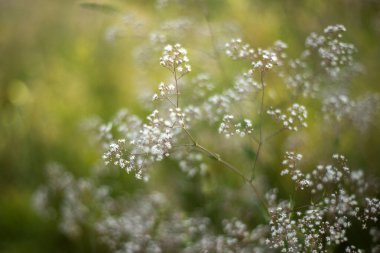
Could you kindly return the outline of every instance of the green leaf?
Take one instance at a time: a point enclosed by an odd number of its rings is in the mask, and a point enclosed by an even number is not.
[[[244,145],[243,147],[244,153],[248,158],[253,159],[256,157],[256,152],[252,147],[248,145]]]
[[[102,3],[86,2],[82,2],[78,4],[83,8],[89,9],[92,10],[99,11],[105,13],[115,13],[119,11],[118,8],[110,4],[106,3]]]

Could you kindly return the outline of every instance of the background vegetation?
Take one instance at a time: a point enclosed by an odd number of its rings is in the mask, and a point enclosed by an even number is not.
[[[88,143],[88,136],[80,126],[81,121],[96,114],[107,121],[119,108],[126,107],[133,111],[146,116],[146,111],[137,104],[141,102],[142,87],[155,89],[164,74],[158,63],[158,55],[152,55],[154,64],[149,64],[142,70],[134,64],[132,48],[147,38],[139,37],[138,31],[131,35],[127,32],[115,39],[109,40],[112,27],[123,27],[122,16],[131,13],[137,15],[147,27],[152,27],[161,20],[185,16],[202,20],[211,24],[229,22],[240,28],[243,38],[256,46],[266,47],[279,38],[290,45],[290,53],[296,54],[302,47],[306,36],[313,31],[319,31],[330,24],[342,23],[347,27],[346,38],[358,47],[357,59],[365,66],[366,73],[355,79],[355,88],[350,92],[356,96],[369,92],[380,92],[380,2],[375,0],[337,0],[333,1],[297,0],[274,1],[268,0],[229,0],[187,1],[185,9],[171,4],[162,12],[156,10],[156,1],[94,1],[97,5],[72,0],[62,1],[37,0],[33,1],[20,0],[14,1],[0,0],[0,252],[94,252],[90,242],[74,243],[57,231],[55,222],[42,219],[36,215],[31,206],[31,196],[38,186],[45,181],[45,167],[48,161],[56,161],[64,165],[77,176],[89,175],[99,160],[99,148]],[[346,124],[341,130],[341,137],[338,141],[322,129],[312,129],[313,135],[306,145],[307,149],[323,156],[339,151],[348,157],[353,168],[365,168],[371,175],[380,176],[380,147],[379,124],[375,124],[363,133]],[[150,185],[144,186],[132,177],[119,171],[110,171],[108,184],[113,188],[123,191],[133,191],[146,187],[170,192],[172,183],[184,193],[178,203],[188,210],[194,209],[198,206],[206,206],[211,216],[224,197],[217,194],[218,188],[212,175],[206,181],[198,179],[190,181],[179,172],[173,172],[173,164],[169,163]],[[271,184],[286,189],[288,182],[283,182],[274,168],[282,158],[281,148],[267,151],[266,158],[267,162],[261,170],[269,170]],[[225,57],[220,57],[228,73],[235,66]],[[204,51],[213,51],[211,35],[210,40],[201,42]],[[190,47],[192,39],[184,38],[182,45]],[[195,188],[199,190],[194,193],[189,190]]]

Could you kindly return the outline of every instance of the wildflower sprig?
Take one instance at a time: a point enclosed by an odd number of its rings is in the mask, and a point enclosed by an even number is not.
[[[265,109],[265,89],[264,74],[275,66],[281,66],[286,55],[283,51],[287,46],[282,42],[276,42],[273,47],[264,50],[260,49],[254,50],[247,44],[241,46],[241,40],[236,40],[225,46],[232,47],[225,52],[234,59],[249,59],[253,68],[236,80],[234,87],[219,95],[214,95],[208,98],[203,105],[197,108],[192,105],[180,107],[181,87],[180,79],[191,71],[187,50],[179,44],[165,46],[159,63],[169,70],[173,79],[173,84],[159,83],[159,93],[153,95],[153,100],[164,100],[168,102],[171,109],[162,112],[168,116],[158,117],[159,111],[154,111],[152,115],[147,118],[150,124],[144,125],[141,134],[151,137],[138,138],[131,141],[128,145],[136,145],[138,150],[132,147],[133,151],[127,152],[126,148],[120,148],[125,143],[119,141],[111,147],[110,151],[105,154],[105,159],[112,160],[114,164],[126,168],[129,173],[135,168],[138,179],[145,172],[152,162],[161,160],[165,157],[169,157],[176,147],[187,147],[202,153],[221,163],[242,178],[256,193],[260,197],[256,188],[253,183],[253,177],[264,142],[268,141],[285,129],[297,131],[300,126],[305,127],[307,115],[306,107],[295,104],[288,110],[289,115],[278,115],[279,119],[283,121],[283,125],[280,130],[264,137],[262,122]],[[221,158],[219,154],[209,150],[197,140],[191,132],[190,126],[191,118],[183,113],[190,112],[199,116],[214,114],[214,106],[217,114],[223,118],[218,131],[228,137],[238,135],[242,137],[249,136],[257,143],[256,155],[253,162],[251,177],[247,177],[242,170]],[[259,118],[257,126],[253,125],[251,119],[245,117],[242,122],[234,122],[234,116],[228,113],[233,103],[237,103],[251,92],[260,92],[259,113]],[[188,167],[193,163],[190,158],[187,162],[180,162],[180,167],[194,175],[194,171]],[[256,81],[253,74],[257,69],[260,74],[260,80]],[[190,143],[177,143],[179,139],[183,140],[183,134]],[[254,128],[258,128],[258,137],[253,136]],[[174,158],[183,157],[181,150]],[[266,206],[265,200],[261,199],[261,205]],[[199,157],[193,155],[191,157]]]
[[[164,47],[163,55],[160,59],[160,65],[165,67],[169,69],[169,70],[177,75],[178,73],[178,78],[180,78],[184,75],[191,71],[191,65],[187,63],[189,63],[189,59],[187,55],[187,50],[184,48],[179,44],[171,45],[169,44]]]
[[[272,116],[277,120],[281,122],[282,122],[282,127],[287,129],[291,131],[297,131],[301,128],[303,128],[307,127],[306,118],[307,120],[308,113],[305,107],[296,103],[287,109],[287,113],[283,113],[280,109],[268,109],[266,113]]]
[[[187,30],[191,24],[185,20],[168,21],[151,33],[149,43],[155,51],[163,49],[159,62],[170,74],[170,79],[159,84],[157,93],[153,95],[154,107],[146,118],[142,119],[123,109],[110,122],[103,124],[97,122],[96,137],[105,149],[103,157],[106,164],[119,167],[139,179],[148,180],[155,163],[168,159],[176,161],[180,169],[189,176],[204,183],[213,169],[226,168],[242,179],[249,188],[221,189],[224,203],[219,203],[224,213],[219,213],[222,219],[207,217],[210,213],[199,207],[195,213],[173,208],[163,194],[155,193],[145,195],[139,194],[132,198],[126,194],[115,197],[96,180],[77,180],[70,173],[59,170],[50,170],[47,184],[35,194],[35,203],[41,213],[57,215],[61,232],[72,238],[82,235],[84,230],[92,230],[101,244],[113,252],[304,252],[333,252],[336,248],[345,246],[346,252],[363,252],[349,242],[349,233],[354,224],[360,224],[363,229],[371,228],[371,235],[375,237],[380,233],[375,229],[380,217],[380,201],[373,193],[374,187],[365,175],[364,171],[351,169],[347,158],[340,154],[332,154],[332,161],[319,163],[311,168],[301,152],[299,143],[288,137],[287,144],[296,150],[286,151],[282,162],[268,169],[277,170],[282,179],[288,178],[296,191],[284,189],[265,189],[273,186],[269,181],[266,185],[264,166],[264,159],[271,140],[285,132],[289,135],[305,130],[309,123],[309,112],[304,104],[308,98],[319,99],[323,116],[321,120],[340,123],[349,120],[363,132],[373,120],[379,101],[378,96],[372,94],[351,98],[345,83],[355,66],[352,56],[356,51],[353,45],[344,41],[342,35],[345,29],[342,25],[329,26],[320,33],[312,33],[306,40],[305,49],[298,58],[289,59],[286,53],[287,45],[280,40],[267,48],[255,48],[241,39],[233,39],[225,45],[225,52],[228,58],[246,63],[246,68],[226,82],[231,85],[225,89],[221,88],[211,74],[202,72],[191,77],[191,66],[187,50],[179,44],[166,44],[176,33],[168,34],[172,31]],[[218,151],[209,149],[203,134],[196,132],[206,125],[224,137],[227,145],[218,145]],[[270,75],[278,75],[289,90],[290,107],[284,107],[284,103],[271,104],[278,96],[277,86],[271,83]],[[241,146],[249,156],[249,163],[237,156],[231,163],[223,154],[223,146],[233,150],[232,142]],[[213,45],[215,55],[210,55],[221,70],[225,70],[218,54],[218,45]],[[54,210],[48,207],[55,197],[65,200]],[[230,212],[240,217],[223,217],[230,214],[226,206],[236,202],[243,203],[241,207],[232,205]],[[219,165],[212,168],[208,162],[207,157]],[[304,95],[302,104],[298,103],[298,95]],[[266,121],[268,115],[278,122]],[[282,200],[277,195],[285,196],[289,194],[289,198]],[[306,197],[298,201],[299,192]]]
[[[309,173],[302,171],[298,164],[302,158],[302,154],[297,154],[293,152],[286,152],[285,158],[283,162],[285,169],[280,173],[283,175],[289,175],[296,185],[302,189],[309,188],[315,197],[310,201],[310,205],[303,206],[299,208],[294,207],[287,201],[279,202],[275,205],[276,195],[271,196],[273,206],[270,210],[271,220],[270,224],[271,228],[271,234],[270,239],[267,239],[267,243],[271,248],[280,249],[284,252],[292,252],[296,251],[305,252],[313,251],[318,252],[328,252],[330,247],[344,243],[348,241],[347,231],[351,228],[355,220],[361,222],[363,229],[367,228],[368,223],[373,222],[377,222],[379,213],[379,202],[377,198],[368,198],[362,199],[360,196],[367,191],[368,185],[363,178],[363,174],[360,170],[354,171],[349,168],[347,159],[343,155],[335,154],[332,157],[335,163],[326,165],[319,165]],[[354,246],[349,246],[349,252],[361,252],[360,250],[356,251]]]
[[[169,69],[173,75],[173,78],[176,84],[176,108],[179,109],[179,101],[180,97],[179,86],[179,81],[184,75],[188,73],[191,69],[190,65],[188,65],[188,57],[186,56],[187,52],[186,49],[182,48],[180,44],[176,44],[174,47],[171,45],[167,45],[164,49],[163,55],[160,59],[160,64],[165,67]],[[260,199],[260,195],[258,195],[258,191],[250,179],[243,174],[240,170],[228,162],[222,159],[219,154],[216,153],[209,150],[199,143],[196,139],[190,132],[186,125],[182,123],[181,127],[183,131],[188,137],[192,144],[193,148],[194,148],[221,163],[232,171],[237,174],[247,183],[248,183],[255,192],[264,206],[266,206],[264,199]],[[241,135],[247,133],[252,133],[252,124],[250,120],[246,119],[245,121],[245,129],[242,129],[242,125],[236,124],[235,126],[237,129],[234,131],[237,132]],[[180,72],[183,70],[181,67],[179,72],[181,74],[178,78],[177,70],[177,66],[182,64],[186,62],[185,66],[188,66],[188,70],[182,73]],[[172,53],[175,57],[169,57]],[[168,101],[172,103],[169,99]]]

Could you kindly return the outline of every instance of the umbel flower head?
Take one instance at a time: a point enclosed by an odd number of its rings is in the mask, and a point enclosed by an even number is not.
[[[297,131],[301,128],[306,128],[307,126],[306,120],[307,120],[308,113],[305,107],[305,106],[295,103],[290,107],[288,108],[286,113],[284,113],[279,109],[272,109],[272,108],[267,110],[267,114],[271,115],[272,116],[277,120],[281,122],[282,122],[283,128],[287,129],[291,131]]]
[[[174,45],[175,46],[169,44],[164,47],[163,55],[160,59],[160,65],[169,69],[172,73],[177,73],[181,76],[191,71],[191,67],[189,63],[189,59],[187,56],[187,50],[184,48],[178,43]]]

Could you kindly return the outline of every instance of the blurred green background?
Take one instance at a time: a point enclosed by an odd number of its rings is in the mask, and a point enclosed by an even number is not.
[[[210,23],[231,20],[240,28],[244,37],[264,47],[279,38],[290,44],[290,51],[298,52],[303,45],[305,37],[312,31],[321,31],[326,25],[340,23],[348,28],[346,38],[359,48],[358,59],[366,67],[366,73],[358,78],[355,93],[380,92],[380,2],[375,0],[340,0],[330,1],[308,0],[228,0],[187,1],[188,8],[180,9],[169,6],[164,15],[156,12],[155,1],[93,1],[98,4],[106,4],[101,8],[71,0],[60,1],[42,0],[0,0],[0,235],[0,252],[79,252],[88,250],[84,245],[73,245],[56,230],[55,224],[44,221],[35,214],[30,205],[30,199],[33,192],[44,180],[44,167],[48,161],[59,161],[77,176],[86,176],[99,158],[98,150],[89,146],[88,137],[79,127],[81,121],[93,115],[108,119],[121,107],[127,107],[136,112],[144,112],[138,106],[140,80],[133,62],[132,49],[142,38],[127,35],[111,43],[106,38],[106,31],[120,20],[120,15],[130,10],[138,13],[149,27],[162,18],[175,18],[184,15],[188,17],[202,17],[202,13],[207,9]],[[380,128],[373,125],[365,135],[354,131],[348,132],[341,148],[349,158],[354,167],[368,168],[372,173],[379,177]],[[152,81],[151,88],[160,82],[160,67],[156,63],[147,79]],[[315,136],[315,142],[322,142],[321,136]]]

